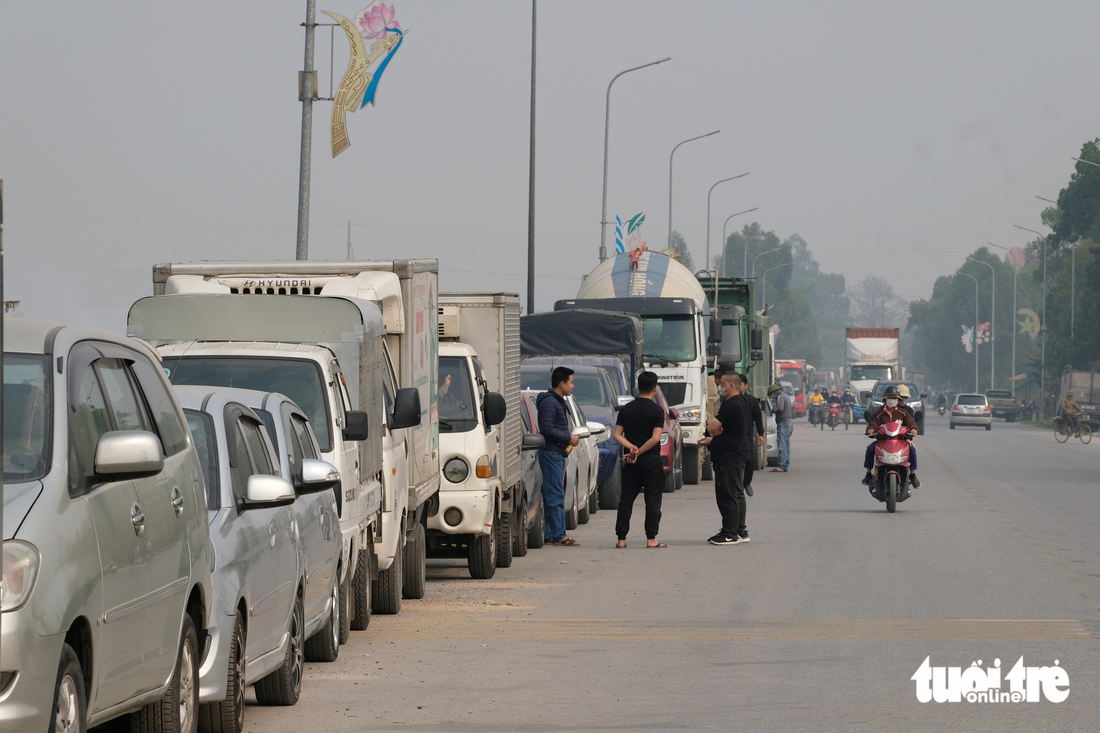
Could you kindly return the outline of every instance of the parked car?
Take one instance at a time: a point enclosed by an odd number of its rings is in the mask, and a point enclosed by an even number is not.
[[[763,400],[764,406],[764,416],[766,436],[766,466],[778,466],[779,454],[777,435],[777,423],[770,398]]]
[[[573,369],[574,389],[572,396],[584,411],[587,418],[608,427],[597,444],[598,454],[597,488],[598,508],[617,509],[621,488],[621,449],[612,436],[618,412],[620,394],[615,379],[604,367],[576,364],[569,367]],[[521,381],[523,389],[534,389],[543,388],[550,383],[550,367],[528,363],[537,359],[532,359],[521,366]],[[631,398],[626,397],[623,402],[629,402]]]
[[[192,730],[198,710],[199,640],[206,638],[212,615],[211,555],[202,469],[183,414],[154,353],[141,343],[104,330],[29,319],[6,319],[4,337],[3,404],[4,517],[2,623],[0,654],[0,729],[15,731],[82,730],[129,713],[134,730]]]
[[[578,453],[578,480],[576,489],[578,497],[576,504],[577,518],[579,524],[587,523],[591,514],[598,510],[597,479],[599,464],[599,456],[598,441],[602,440],[601,436],[607,431],[607,426],[588,420],[583,410],[577,402],[574,396],[565,397],[566,410],[570,423],[570,432],[581,439],[571,452]],[[567,529],[569,522],[569,517],[567,513]]]
[[[578,365],[599,367],[608,372],[611,376],[615,391],[617,396],[632,397],[637,391],[632,383],[627,363],[616,356],[596,356],[562,355],[564,356],[526,357],[523,361],[523,366],[540,367],[543,372],[549,374],[556,366],[565,366],[573,368]],[[539,384],[532,387],[538,389],[546,389],[550,385],[548,380],[545,385]]]
[[[950,429],[954,430],[957,425],[973,425],[984,426],[986,430],[991,430],[992,418],[991,410],[985,394],[957,394],[950,409]]]
[[[683,465],[682,461],[683,445],[683,438],[678,411],[670,406],[659,386],[655,396],[656,402],[661,406],[665,416],[665,421],[660,445],[661,461],[665,476],[665,492],[670,493],[683,487]]]
[[[526,547],[538,549],[544,546],[545,538],[545,509],[542,497],[542,472],[537,456],[537,450],[545,446],[545,439],[538,434],[537,411],[535,404],[536,391],[523,391],[521,403],[521,415],[525,430],[523,445],[523,498],[526,508]]]
[[[1002,417],[1008,422],[1015,422],[1018,415],[1018,403],[1010,390],[1000,390],[990,389],[985,393],[992,417]]]
[[[868,405],[864,411],[864,420],[869,423],[871,418],[883,405],[883,396],[888,387],[896,387],[904,384],[910,393],[910,398],[906,401],[906,405],[911,408],[920,433],[925,433],[925,421],[923,397],[914,382],[901,380],[879,380],[872,387]]]
[[[566,456],[564,476],[564,506],[566,526],[567,531],[578,527],[581,510],[580,505],[585,498],[580,488],[585,485],[581,478],[582,473],[580,463],[581,451],[574,449]],[[531,415],[534,419],[533,427],[537,432],[538,428],[537,398],[539,394],[546,390],[525,390],[521,393],[531,406]],[[568,408],[566,412],[571,432],[576,427],[571,412]]]
[[[202,463],[214,560],[210,649],[200,670],[200,722],[208,729],[240,731],[243,725],[245,687],[254,684],[258,702],[269,705],[293,705],[300,695],[307,634],[304,552],[293,506],[297,498],[292,484],[280,476],[279,462],[261,418],[243,402],[247,391],[199,386],[177,386],[177,391]],[[335,485],[331,463],[311,467],[311,476],[328,489]]]

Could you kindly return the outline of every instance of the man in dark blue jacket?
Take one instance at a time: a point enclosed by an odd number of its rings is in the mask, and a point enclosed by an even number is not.
[[[546,447],[539,451],[538,457],[543,479],[543,499],[545,503],[545,539],[553,545],[576,546],[580,543],[566,535],[564,506],[565,492],[565,459],[568,452],[579,443],[579,438],[570,433],[564,398],[572,394],[574,385],[573,370],[560,366],[554,369],[551,376],[551,389],[539,395],[536,401],[539,431],[546,441]]]

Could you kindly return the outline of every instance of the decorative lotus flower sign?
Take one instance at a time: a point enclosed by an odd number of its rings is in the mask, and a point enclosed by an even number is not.
[[[393,6],[376,0],[371,5],[356,15],[354,22],[336,13],[323,11],[339,23],[347,35],[351,49],[348,67],[339,85],[333,104],[331,131],[332,152],[334,157],[351,145],[346,130],[345,116],[347,112],[355,112],[370,103],[374,105],[378,85],[385,70],[408,32],[400,30]],[[378,59],[382,59],[373,73],[367,71]],[[373,41],[368,52],[365,45],[365,41]]]

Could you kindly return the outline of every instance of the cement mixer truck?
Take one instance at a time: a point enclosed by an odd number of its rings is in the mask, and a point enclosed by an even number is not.
[[[581,308],[633,313],[641,318],[643,326],[643,367],[657,374],[662,391],[669,403],[678,411],[683,433],[683,479],[685,484],[696,484],[700,480],[702,459],[698,441],[703,435],[707,418],[707,344],[721,344],[721,324],[715,320],[712,333],[709,303],[705,292],[693,273],[680,263],[678,252],[642,251],[634,267],[628,254],[620,254],[603,262],[584,278],[575,299],[558,301],[554,310]]]

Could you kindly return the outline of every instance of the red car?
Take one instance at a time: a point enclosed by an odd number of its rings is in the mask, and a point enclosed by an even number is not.
[[[660,444],[660,453],[666,479],[665,492],[670,493],[683,487],[682,452],[683,440],[678,411],[670,407],[659,386],[656,393],[656,401],[662,408],[665,414],[664,432]]]

